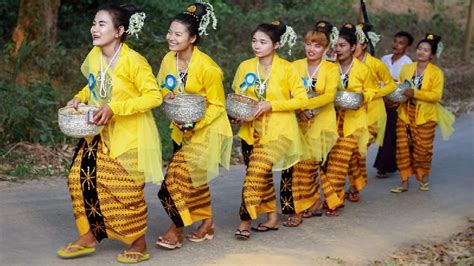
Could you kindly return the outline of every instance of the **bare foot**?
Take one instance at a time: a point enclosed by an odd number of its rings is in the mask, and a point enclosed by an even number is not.
[[[199,226],[197,230],[188,234],[187,237],[189,239],[203,239],[206,235],[213,236],[214,234],[214,223],[212,218],[208,218],[208,219],[203,220],[202,224]]]
[[[126,251],[127,252],[122,252],[117,256],[120,257],[125,257],[134,260],[139,260],[146,252],[147,247],[146,246],[145,236],[142,236],[134,242],[132,244]],[[139,253],[143,254],[142,255],[138,254]],[[138,253],[134,253],[137,252],[139,252]]]
[[[87,233],[79,237],[79,239],[74,242],[73,242],[71,246],[66,245],[66,246],[62,248],[65,251],[69,252],[73,252],[78,250],[78,248],[73,246],[90,247],[95,247],[97,244],[97,242],[94,236],[91,231],[88,231]]]

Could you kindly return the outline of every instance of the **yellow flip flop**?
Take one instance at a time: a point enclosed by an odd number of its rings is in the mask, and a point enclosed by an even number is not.
[[[136,252],[124,250],[124,251],[120,253],[117,257],[117,261],[121,263],[130,264],[135,264],[140,262],[145,261],[150,259],[150,254],[146,252],[144,253],[140,252]],[[131,255],[135,256],[133,258],[129,257],[126,256]]]
[[[77,249],[74,251],[66,251],[64,248],[57,250],[57,254],[60,258],[65,259],[69,259],[81,257],[89,255],[95,253],[96,249],[93,247],[85,247],[71,243],[67,243],[69,244],[66,247],[66,249]]]
[[[408,188],[400,186],[398,186],[392,189],[391,190],[392,193],[398,193],[407,192],[408,190]]]
[[[421,183],[419,189],[421,191],[428,191],[430,190],[429,183]]]

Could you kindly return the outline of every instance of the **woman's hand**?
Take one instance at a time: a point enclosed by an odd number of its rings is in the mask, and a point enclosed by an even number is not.
[[[405,90],[405,92],[404,90],[402,94],[407,97],[409,98],[413,98],[414,96],[414,89],[409,88]]]
[[[228,116],[228,118],[230,122],[230,123],[236,125],[234,124],[238,124],[242,123],[242,120],[236,119]]]
[[[99,126],[108,124],[112,118],[114,114],[111,108],[107,105],[104,105],[99,108],[99,110],[94,114],[93,119],[93,123]]]
[[[305,110],[301,112],[298,115],[299,121],[304,121],[302,122],[310,120],[313,116],[313,114],[311,110]]]
[[[262,101],[258,103],[257,108],[255,115],[255,118],[257,118],[263,114],[272,110],[272,107],[270,102],[268,101]]]
[[[164,99],[169,100],[170,99],[174,99],[175,97],[174,93],[171,92],[167,94],[164,96]]]
[[[77,109],[79,105],[80,103],[81,105],[81,100],[78,98],[76,97],[74,98],[67,103],[68,108],[69,107],[72,107],[77,110]]]

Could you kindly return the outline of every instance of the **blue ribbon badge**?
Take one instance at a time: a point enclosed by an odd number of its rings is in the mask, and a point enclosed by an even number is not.
[[[249,87],[254,85],[256,83],[257,77],[254,73],[247,73],[244,78],[244,82],[241,84],[240,85],[240,93],[244,93]]]
[[[304,87],[307,88],[308,86],[308,80],[303,77],[301,77],[301,78],[303,82]]]
[[[173,75],[169,74],[165,77],[164,83],[161,86],[161,88],[166,88],[170,90],[171,91],[173,91],[177,84],[177,80],[176,79]]]
[[[89,89],[91,92],[94,98],[94,100],[97,100],[98,99],[96,94],[94,90],[95,83],[96,81],[94,76],[93,73],[90,73],[88,79],[88,85]]]

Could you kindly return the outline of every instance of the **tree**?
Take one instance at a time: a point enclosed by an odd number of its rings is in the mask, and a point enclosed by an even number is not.
[[[60,0],[20,0],[19,10],[18,14],[17,25],[11,37],[15,43],[15,50],[13,55],[16,59],[16,65],[15,69],[19,70],[20,66],[28,64],[28,69],[35,70],[20,78],[20,83],[26,82],[25,76],[29,80],[38,78],[47,72],[48,68],[47,64],[44,64],[50,56],[56,42],[57,22],[58,11],[60,4]],[[26,69],[23,70],[30,72]]]

